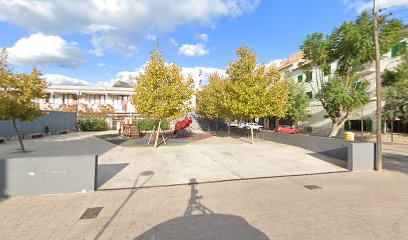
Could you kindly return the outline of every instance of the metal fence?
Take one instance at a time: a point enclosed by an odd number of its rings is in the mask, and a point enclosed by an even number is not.
[[[44,116],[41,116],[31,122],[17,122],[17,127],[22,135],[40,133],[44,133],[48,132],[51,133],[63,130],[76,129],[76,113],[70,112],[46,112]],[[17,135],[14,129],[11,121],[0,121],[0,136],[6,137],[13,136]]]

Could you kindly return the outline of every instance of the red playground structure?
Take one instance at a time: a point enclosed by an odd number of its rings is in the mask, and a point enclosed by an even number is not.
[[[186,132],[187,128],[190,128],[190,126],[193,121],[193,119],[191,115],[187,119],[187,116],[182,120],[176,122],[175,126],[175,130],[174,130],[173,134],[177,134],[180,131],[184,130],[184,135]]]

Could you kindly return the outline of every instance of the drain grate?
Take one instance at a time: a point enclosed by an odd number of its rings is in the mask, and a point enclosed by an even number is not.
[[[95,207],[93,208],[88,208],[80,218],[81,219],[89,219],[96,218],[99,214],[103,208],[104,207]]]
[[[316,185],[305,185],[304,187],[310,190],[317,190],[322,188]]]

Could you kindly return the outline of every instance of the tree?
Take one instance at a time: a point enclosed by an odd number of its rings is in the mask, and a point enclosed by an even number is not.
[[[307,36],[301,48],[304,53],[304,57],[306,61],[305,70],[316,69],[316,82],[310,82],[312,89],[326,111],[328,116],[332,121],[332,127],[328,137],[333,137],[337,135],[338,131],[351,116],[354,110],[359,108],[369,101],[368,88],[368,82],[362,79],[361,72],[367,64],[372,62],[375,57],[375,51],[373,37],[374,30],[372,17],[368,12],[363,12],[355,22],[345,22],[339,27],[334,29],[331,35],[325,37],[323,33],[315,33]],[[381,48],[380,51],[382,55],[387,52],[404,38],[403,23],[398,20],[387,20],[385,16],[379,20],[379,36]],[[334,75],[329,76],[328,82],[324,80],[325,73],[331,66],[333,62],[337,65]]]
[[[5,50],[2,50],[0,57],[0,120],[11,120],[14,128],[17,134],[22,151],[25,152],[24,143],[23,145],[22,138],[16,125],[16,121],[32,121],[43,114],[40,109],[39,105],[34,99],[46,98],[45,90],[47,86],[46,82],[40,78],[41,74],[37,68],[33,67],[31,74],[14,73],[8,68],[7,61],[7,54]]]
[[[209,78],[209,84],[203,87],[201,91],[197,93],[197,110],[200,115],[205,117],[216,121],[216,133],[218,130],[218,120],[223,119],[229,119],[228,107],[227,106],[228,102],[227,88],[228,80],[223,78],[218,72],[212,73]]]
[[[236,51],[238,59],[230,63],[227,69],[227,72],[230,82],[226,90],[230,96],[230,111],[233,116],[238,116],[244,118],[259,118],[269,116],[284,117],[288,108],[288,86],[286,81],[281,80],[280,74],[276,68],[272,67],[267,68],[264,64],[258,64],[256,54],[246,46],[241,46]],[[253,130],[251,127],[251,143],[253,143]]]
[[[299,83],[295,81],[292,79],[287,79],[287,80],[289,84],[289,101],[288,99],[289,105],[290,105],[288,109],[285,117],[286,119],[290,119],[296,122],[302,121],[306,120],[307,117],[309,117],[308,107],[311,101],[310,97],[306,94],[305,87],[303,83]]]
[[[393,70],[387,70],[382,74],[383,81],[383,85],[385,88],[385,95],[384,116],[389,119],[393,120],[397,118],[403,121],[408,121],[408,54],[406,51],[401,58],[402,62]]]
[[[194,82],[191,75],[184,79],[180,67],[173,63],[169,64],[166,63],[157,43],[156,46],[150,54],[150,60],[144,68],[144,71],[136,77],[135,94],[132,95],[131,100],[132,103],[136,108],[138,112],[148,117],[159,119],[158,131],[156,136],[155,147],[157,147],[157,142],[159,135],[161,120],[164,119],[171,120],[179,118],[183,116],[191,110],[191,99],[194,92],[193,87]]]

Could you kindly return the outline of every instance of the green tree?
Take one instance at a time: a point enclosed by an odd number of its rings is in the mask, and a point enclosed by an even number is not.
[[[286,81],[281,80],[280,74],[276,68],[272,67],[267,68],[264,64],[258,64],[256,54],[246,46],[241,46],[236,51],[238,59],[230,63],[227,69],[227,73],[230,81],[227,88],[230,103],[229,110],[233,116],[238,116],[242,118],[259,118],[269,116],[284,117],[288,108],[288,85]],[[251,143],[253,143],[253,130],[251,127]]]
[[[190,74],[185,80],[181,72],[182,68],[173,63],[169,64],[166,63],[157,43],[156,46],[150,54],[150,60],[140,75],[136,77],[135,94],[132,95],[131,100],[132,103],[136,108],[138,112],[148,117],[159,119],[158,129],[156,137],[155,146],[156,148],[160,129],[161,120],[164,119],[171,120],[179,118],[183,116],[191,110],[191,99],[194,92],[193,88],[194,82]]]
[[[351,116],[354,110],[359,108],[369,101],[368,89],[369,87],[367,82],[361,79],[362,77],[361,72],[367,64],[372,62],[375,57],[373,34],[373,26],[372,15],[364,11],[354,22],[345,22],[339,27],[334,29],[331,35],[325,37],[323,33],[315,33],[307,36],[301,48],[303,50],[306,63],[304,68],[307,70],[315,69],[316,81],[309,83],[326,112],[328,117],[332,120],[332,127],[328,137],[333,137],[337,135],[338,131]],[[404,26],[401,21],[392,19],[388,20],[384,15],[379,22],[379,36],[381,48],[380,51],[383,54],[389,51],[391,47],[399,43],[406,35],[403,30]],[[334,61],[337,66],[334,75],[329,76],[328,82],[324,78],[325,72]]]
[[[292,79],[288,79],[285,81],[288,81],[289,85],[289,107],[285,117],[286,119],[290,119],[296,122],[302,121],[306,120],[307,117],[309,117],[308,107],[311,101],[310,97],[306,94],[304,83],[299,83],[295,81]]]
[[[227,88],[228,80],[224,78],[217,72],[214,73],[209,76],[209,84],[203,87],[203,89],[197,93],[197,111],[200,115],[205,117],[216,121],[216,133],[218,130],[218,120],[223,119],[229,119],[230,115],[228,111],[228,102]]]
[[[37,68],[33,67],[31,74],[14,73],[8,68],[7,61],[7,54],[5,50],[2,50],[0,57],[0,120],[11,120],[14,128],[17,134],[20,145],[23,152],[25,151],[23,142],[15,121],[32,121],[43,114],[40,109],[39,105],[34,99],[46,98],[45,90],[47,86],[46,82],[40,78],[41,74]]]
[[[385,88],[385,95],[384,116],[389,119],[393,120],[397,118],[407,122],[408,118],[408,54],[406,51],[401,58],[402,62],[393,70],[387,70],[382,74],[383,80],[383,85]]]

